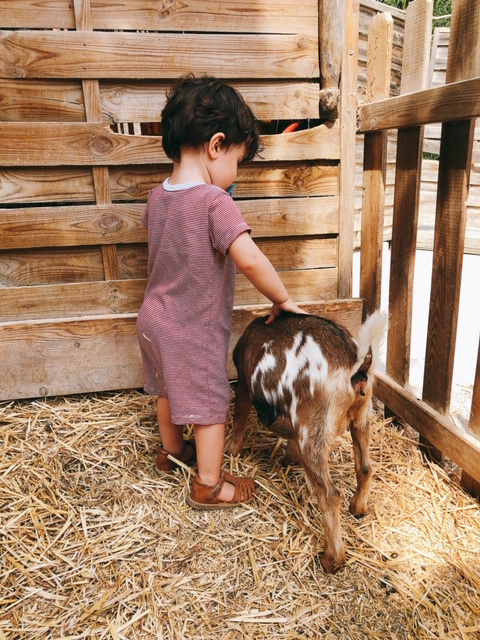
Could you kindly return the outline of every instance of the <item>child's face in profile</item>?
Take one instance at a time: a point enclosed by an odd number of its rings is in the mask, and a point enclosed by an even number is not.
[[[226,149],[221,149],[217,158],[209,165],[209,172],[212,183],[213,184],[227,190],[230,185],[235,181],[237,174],[238,166],[245,156],[246,150],[245,144],[233,145]]]

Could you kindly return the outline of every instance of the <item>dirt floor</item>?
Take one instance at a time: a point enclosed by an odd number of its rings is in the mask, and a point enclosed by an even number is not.
[[[347,553],[347,565],[332,577],[324,574],[318,559],[323,547],[322,519],[302,469],[281,467],[284,443],[258,429],[253,414],[243,457],[234,460],[225,455],[226,468],[254,475],[260,489],[256,503],[228,512],[195,512],[184,502],[190,482],[187,471],[158,477],[152,467],[158,436],[152,399],[137,391],[4,403],[0,404],[0,639],[171,639],[240,640],[320,638],[344,640],[471,639],[480,637],[480,505],[458,487],[455,469],[446,470],[424,462],[413,433],[403,426],[388,424],[378,413],[373,426],[372,456],[375,467],[370,513],[360,521],[347,514],[348,500],[355,488],[350,435],[339,441],[331,456],[332,475],[343,497],[342,525]]]

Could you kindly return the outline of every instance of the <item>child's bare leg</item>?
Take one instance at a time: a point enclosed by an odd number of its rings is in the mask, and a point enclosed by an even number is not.
[[[200,425],[194,425],[194,433],[197,452],[198,476],[203,485],[215,487],[220,479],[225,442],[225,423],[220,424]],[[229,502],[232,500],[235,490],[234,486],[227,482],[225,482],[217,496],[220,501]]]
[[[184,445],[183,436],[183,425],[177,425],[172,423],[169,403],[168,398],[164,397],[157,397],[157,415],[160,433],[162,441],[162,447],[167,451],[173,455],[180,453],[182,450]]]

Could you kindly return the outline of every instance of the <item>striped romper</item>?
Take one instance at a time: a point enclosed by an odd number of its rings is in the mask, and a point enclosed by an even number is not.
[[[151,191],[146,207],[142,215],[142,221],[148,232],[148,280],[143,303],[138,315],[137,330],[143,365],[145,393],[168,397],[173,424],[192,423],[202,425],[226,422],[231,396],[227,372],[228,349],[231,329],[236,268],[228,253],[228,248],[238,235],[250,229],[230,195],[218,186],[202,183],[171,186],[167,180]]]

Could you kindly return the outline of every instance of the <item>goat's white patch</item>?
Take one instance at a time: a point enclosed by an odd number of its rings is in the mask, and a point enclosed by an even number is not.
[[[283,353],[285,360],[285,366],[282,372],[276,370],[279,364],[279,354],[274,353],[275,346],[272,341],[263,345],[264,355],[258,363],[253,372],[251,380],[252,386],[259,382],[265,399],[272,404],[279,401],[287,395],[291,398],[289,409],[292,426],[296,426],[297,418],[297,408],[302,399],[298,397],[294,386],[300,375],[307,380],[307,384],[311,397],[313,397],[316,385],[326,381],[328,374],[328,363],[320,347],[310,335],[306,335],[302,332],[298,332],[294,337],[292,346]]]
[[[251,377],[251,386],[253,387],[256,383],[258,378],[260,378],[260,385],[262,389],[262,392],[266,400],[271,403],[275,403],[276,397],[276,392],[268,391],[263,383],[266,374],[267,374],[275,369],[277,365],[277,359],[270,349],[272,343],[268,342],[263,345],[264,350],[264,354],[263,356],[256,366]]]
[[[304,426],[299,428],[298,433],[298,445],[301,451],[302,450],[303,450],[307,442],[308,438],[308,431],[307,427]]]

